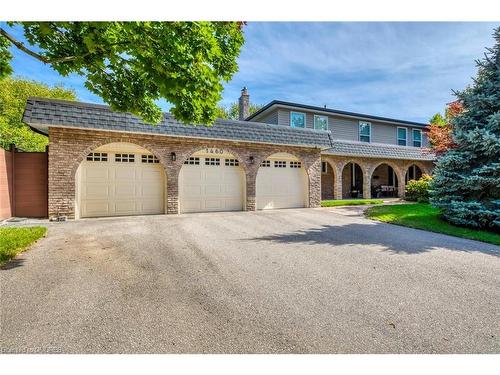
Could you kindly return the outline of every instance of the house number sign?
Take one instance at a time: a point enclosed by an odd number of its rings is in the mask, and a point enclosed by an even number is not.
[[[224,154],[224,150],[220,148],[206,148],[205,150],[207,154],[215,154],[219,155]]]

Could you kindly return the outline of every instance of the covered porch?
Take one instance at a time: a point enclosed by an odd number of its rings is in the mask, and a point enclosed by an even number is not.
[[[419,179],[423,174],[432,174],[434,156],[425,149],[387,145],[366,145],[350,144],[348,150],[342,149],[346,142],[338,142],[341,146],[322,152],[321,175],[321,200],[340,199],[403,198],[405,193],[405,188],[410,180]]]

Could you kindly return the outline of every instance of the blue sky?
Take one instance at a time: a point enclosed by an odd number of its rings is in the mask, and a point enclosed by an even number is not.
[[[335,23],[249,22],[245,28],[245,44],[238,60],[239,70],[230,82],[225,85],[223,103],[228,104],[237,100],[243,85],[248,87],[253,103],[263,104],[276,99],[382,116],[425,122],[436,112],[441,112],[446,104],[453,100],[452,90],[460,90],[470,83],[476,72],[475,61],[483,55],[485,48],[493,45],[492,30],[499,24],[485,23]],[[85,88],[81,77],[74,75],[63,77],[39,62],[13,49],[14,57],[14,74],[50,84],[61,83],[74,89],[81,101],[100,103],[100,99]],[[170,106],[166,103],[160,103],[165,110]]]

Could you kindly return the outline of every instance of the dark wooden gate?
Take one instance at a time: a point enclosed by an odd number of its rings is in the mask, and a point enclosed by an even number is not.
[[[0,150],[0,219],[4,219],[11,216],[22,217],[47,217],[48,213],[48,161],[47,152],[21,152],[12,147],[10,151]]]

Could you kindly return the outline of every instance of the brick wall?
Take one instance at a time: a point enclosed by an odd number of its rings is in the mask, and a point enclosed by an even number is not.
[[[321,176],[321,191],[322,199],[325,200],[334,199],[334,177],[333,170],[329,163],[326,163],[327,167],[327,173],[322,173]]]
[[[180,170],[185,160],[196,151],[206,148],[222,148],[233,154],[240,162],[246,176],[246,210],[253,211],[256,207],[256,177],[260,162],[275,153],[284,152],[294,155],[301,161],[309,177],[309,207],[319,207],[321,200],[321,161],[320,150],[311,148],[286,146],[257,144],[242,142],[216,141],[114,132],[84,130],[65,128],[49,128],[49,217],[64,215],[70,218],[75,218],[75,175],[78,167],[88,153],[100,146],[115,142],[126,142],[136,144],[147,149],[157,157],[164,168],[167,179],[167,213],[172,214],[178,213],[179,209],[178,198],[178,179]],[[171,161],[171,152],[176,153],[176,161]],[[253,163],[249,162],[251,155],[254,159]]]

